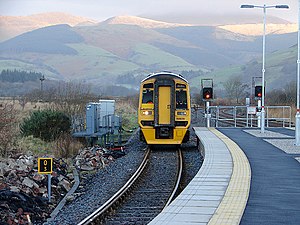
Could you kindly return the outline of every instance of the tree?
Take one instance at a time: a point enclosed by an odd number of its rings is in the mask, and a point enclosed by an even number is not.
[[[274,89],[271,91],[267,93],[267,95],[266,99],[268,104],[273,105],[292,105],[296,103],[296,86],[295,82],[292,81],[284,86],[284,88],[280,89]]]
[[[249,89],[249,85],[245,84],[242,83],[240,75],[235,77],[232,77],[227,80],[223,85],[227,94],[227,96],[231,99],[235,99],[237,104],[239,104],[239,100],[244,97],[246,97],[248,93],[247,90]]]
[[[49,90],[44,93],[45,98],[50,102],[53,102],[55,109],[63,112],[69,116],[83,114],[85,111],[86,104],[91,101],[100,100],[95,95],[91,93],[91,88],[88,84],[77,82],[79,83],[71,82],[60,82],[59,85]]]
[[[61,112],[47,109],[48,110],[37,111],[33,112],[29,118],[24,119],[20,126],[21,132],[23,136],[28,136],[32,135],[34,137],[39,138],[45,141],[51,141],[55,140],[63,133],[70,131],[71,123],[70,118]]]

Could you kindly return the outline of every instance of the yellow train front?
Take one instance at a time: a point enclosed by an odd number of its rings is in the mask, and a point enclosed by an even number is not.
[[[168,72],[159,72],[161,73],[150,74],[148,77],[141,81],[139,101],[138,118],[140,129],[140,136],[141,140],[145,140],[148,145],[178,145],[189,140],[189,128],[191,119],[190,100],[190,94],[188,82],[180,75]]]

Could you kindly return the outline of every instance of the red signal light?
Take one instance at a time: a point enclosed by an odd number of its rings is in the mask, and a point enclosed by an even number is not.
[[[211,100],[213,97],[213,88],[209,87],[205,87],[207,88],[203,88],[202,93],[202,98],[205,100]]]
[[[255,86],[255,97],[261,98],[262,96],[262,86],[258,85],[259,86]]]

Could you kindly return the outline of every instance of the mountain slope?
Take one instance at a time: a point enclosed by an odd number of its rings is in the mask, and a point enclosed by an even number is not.
[[[53,13],[48,13],[36,14],[28,16],[0,16],[0,42],[7,40],[23,33],[44,27],[49,26],[61,24],[67,24],[71,26],[79,25],[84,24],[95,24],[96,21],[89,19],[83,17],[75,16],[69,14],[57,12],[51,12]]]
[[[154,20],[163,21],[171,23],[179,23],[192,24],[198,26],[216,26],[227,25],[240,24],[261,23],[263,18],[261,12],[258,10],[257,12],[245,13],[242,9],[239,13],[225,12],[220,13],[212,11],[206,12],[200,12],[196,10],[192,12],[175,13],[167,13],[159,14],[159,12],[155,12],[147,14],[142,14],[141,16],[146,18],[150,18]],[[287,24],[291,22],[289,22],[283,19],[274,16],[268,15],[268,23],[279,24]]]
[[[241,35],[219,28],[207,26],[194,26],[190,27],[179,27],[164,29],[156,29],[157,31],[172,37],[189,43],[202,51],[197,53],[196,49],[186,49],[178,50],[176,54],[173,47],[170,52],[178,56],[183,57],[190,52],[192,53],[188,57],[190,62],[192,57],[197,58],[198,63],[196,64],[203,62],[203,65],[215,67],[221,67],[232,64],[242,64],[247,62],[255,57],[259,57],[261,55],[262,47],[262,37],[257,37]],[[296,33],[288,33],[290,34],[271,35],[267,35],[266,40],[267,44],[266,51],[271,52],[288,48],[297,42],[297,37]],[[166,49],[166,46],[161,47]],[[197,57],[193,56],[197,54]]]
[[[263,31],[263,24],[259,23],[261,24],[246,24],[230,25],[218,26],[219,28],[243,35],[256,36],[261,36]],[[266,27],[266,34],[285,34],[295,32],[297,32],[298,28],[298,24],[272,24],[268,23]]]
[[[266,55],[265,74],[266,92],[272,91],[274,89],[281,89],[290,82],[296,83],[297,65],[296,63],[297,59],[297,46],[295,45],[291,47],[284,50],[274,52]],[[212,78],[217,89],[223,89],[223,83],[227,81],[230,76],[237,76],[242,77],[243,82],[251,86],[252,77],[262,77],[262,62],[261,57],[250,61],[244,64],[239,66],[235,65],[218,69],[206,74],[206,77]],[[190,82],[192,87],[197,87],[197,83],[202,77],[195,77]]]
[[[105,21],[101,23],[104,24],[119,24],[134,25],[139,26],[145,28],[152,28],[150,29],[157,28],[165,28],[183,26],[193,26],[190,24],[170,23],[159,21],[149,19],[135,16],[117,16],[108,19]]]
[[[103,48],[121,57],[126,57],[130,55],[131,49],[135,47],[136,44],[141,43],[150,43],[156,42],[167,43],[171,43],[176,46],[192,46],[189,42],[183,41],[177,39],[161,33],[157,31],[152,29],[148,29],[137,26],[131,25],[118,24],[114,25],[101,23],[100,25],[89,27],[74,27],[74,30],[82,36],[84,37],[86,43],[99,47]]]
[[[47,53],[54,54],[54,53],[59,54],[76,54],[76,51],[64,44],[67,43],[75,43],[82,42],[83,38],[71,29],[70,25],[57,25],[43,28],[30,32],[24,34],[11,39],[0,44],[0,51],[5,52],[17,53],[19,54],[25,52]]]
[[[165,69],[165,70],[176,69],[179,71],[186,69],[191,69],[198,70],[199,68],[178,57],[164,51],[151,45],[151,41],[172,42],[176,45],[190,46],[189,44],[175,39],[151,30],[129,25],[100,25],[92,27],[71,27],[67,25],[57,25],[43,28],[23,34],[0,44],[0,48],[2,60],[14,59],[12,60],[9,67],[1,67],[4,69],[13,69],[11,63],[15,62],[16,66],[22,62],[28,64],[23,68],[32,68],[31,64],[36,64],[36,69],[40,71],[45,71],[45,67],[49,69],[48,74],[52,73],[51,77],[59,75],[61,79],[82,79],[95,80],[99,82],[105,81],[114,82],[114,78],[118,75],[138,70],[147,70],[151,71]]]
[[[124,18],[116,22],[108,21],[91,26],[83,26],[55,25],[33,30],[1,43],[0,44],[0,69],[7,69],[22,68],[41,72],[53,79],[74,80],[84,80],[98,84],[114,84],[119,77],[126,77],[126,74],[137,75],[163,70],[178,72],[185,70],[200,71],[204,73],[208,71],[221,71],[222,68],[234,65],[235,69],[229,69],[222,74],[221,72],[215,76],[216,80],[225,80],[226,76],[236,75],[239,71],[239,67],[256,58],[260,59],[262,48],[261,37],[241,35],[218,27],[208,26],[173,26],[165,28],[143,28],[150,22],[151,26],[158,27],[162,25],[155,22],[143,19],[135,18],[128,24],[124,24]],[[290,34],[274,35],[267,35],[267,53],[280,50],[286,49],[297,42],[297,36],[294,32]],[[261,71],[255,65],[251,65],[252,70],[246,70],[247,76],[252,76],[256,74],[256,70]],[[245,74],[242,70],[239,74]],[[285,71],[290,69],[285,67]]]

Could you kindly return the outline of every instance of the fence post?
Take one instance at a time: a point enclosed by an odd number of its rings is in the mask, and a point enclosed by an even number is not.
[[[236,106],[234,106],[234,117],[235,127],[236,129]]]

